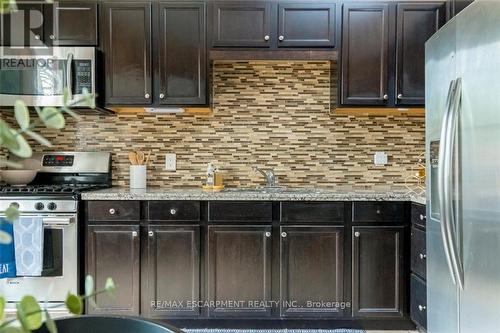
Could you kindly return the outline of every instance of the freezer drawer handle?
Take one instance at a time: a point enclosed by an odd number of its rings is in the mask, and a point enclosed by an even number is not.
[[[426,306],[420,305],[418,305],[419,312],[420,311],[422,312],[426,310]]]

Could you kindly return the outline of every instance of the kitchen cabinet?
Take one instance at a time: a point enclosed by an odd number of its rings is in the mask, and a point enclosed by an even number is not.
[[[208,272],[208,302],[227,301],[239,301],[239,306],[224,305],[209,307],[209,317],[267,317],[271,315],[271,308],[264,303],[271,301],[271,226],[220,226],[210,225],[208,229],[208,260],[207,264]]]
[[[343,9],[342,34],[342,45],[341,104],[349,106],[355,105],[362,106],[382,106],[387,107],[424,105],[424,96],[425,44],[426,40],[445,23],[445,2],[410,2],[406,3],[386,2],[345,2]]]
[[[353,226],[352,231],[352,311],[354,317],[390,317],[394,318],[403,317],[404,313],[405,287],[405,274],[403,253],[404,249],[404,226]]]
[[[193,104],[206,104],[206,74],[207,66],[206,62],[205,19],[205,2],[159,2],[159,31],[157,36],[158,43],[159,61],[157,71],[158,96],[159,104],[178,104],[182,105]]]
[[[103,3],[103,22],[102,26],[105,60],[105,102],[109,105],[149,105],[153,102],[152,89],[152,56],[151,41],[152,37],[151,24],[152,3],[148,2],[109,2]]]
[[[144,275],[147,280],[147,290],[143,295],[143,313],[150,318],[195,317],[199,314],[199,308],[196,303],[200,298],[200,227],[196,225],[185,226],[161,225],[150,225],[147,229],[148,234],[147,241],[147,270]]]
[[[389,35],[389,4],[380,2],[372,2],[368,3],[346,3],[343,8],[342,63],[341,88],[342,104],[349,105],[387,105],[389,98],[388,84],[389,76]]]
[[[417,326],[425,330],[427,328],[426,279],[426,228],[426,206],[412,202],[411,209],[411,220],[412,224],[411,231],[411,267],[410,290],[410,317]]]
[[[43,2],[35,2],[20,1],[16,2],[17,10],[1,16],[1,46],[44,46],[44,29],[48,28],[46,24],[44,24],[44,6]]]
[[[456,15],[464,9],[469,5],[475,1],[473,0],[449,0],[447,1],[448,7],[448,14],[450,18]]]
[[[44,5],[45,23],[51,27],[44,30],[44,39],[46,43],[50,43],[54,46],[98,46],[97,27],[97,18],[98,6],[97,2],[87,1],[58,1],[50,5]]]
[[[95,306],[87,302],[87,314],[106,314],[139,315],[140,291],[140,244],[139,225],[88,225],[86,235],[86,273],[93,276],[97,288],[102,288],[107,278],[111,277],[120,290],[112,296],[104,293],[94,297]]]
[[[290,226],[280,227],[280,298],[281,302],[280,313],[281,317],[337,317],[343,314],[343,310],[336,302],[344,302],[343,289],[343,227],[319,226]]]

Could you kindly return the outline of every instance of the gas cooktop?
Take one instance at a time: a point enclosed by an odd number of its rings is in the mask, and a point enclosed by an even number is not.
[[[0,187],[0,196],[19,195],[51,195],[66,194],[75,195],[80,193],[80,192],[100,189],[109,187],[107,185],[87,184],[64,184],[60,185],[33,185],[11,186],[4,186]]]

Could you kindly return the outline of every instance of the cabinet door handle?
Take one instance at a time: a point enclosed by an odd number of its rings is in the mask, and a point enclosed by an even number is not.
[[[174,208],[172,208],[171,207],[170,212],[171,215],[175,215],[177,212],[178,211]]]
[[[402,94],[398,94],[397,96],[397,100],[398,98],[399,100],[403,98],[403,95]]]
[[[388,100],[388,95],[386,94],[383,95],[383,100]]]
[[[419,256],[421,260],[425,260],[426,258],[426,254],[420,253]]]
[[[162,99],[166,96],[162,93],[160,93],[159,96],[160,99]]]
[[[420,311],[425,311],[426,310],[426,306],[420,305],[418,305],[419,312]]]
[[[40,35],[36,35],[33,37],[37,40],[40,40]]]
[[[281,235],[282,238],[286,238],[287,237],[287,233],[286,232],[282,232]]]
[[[150,94],[149,93],[145,93],[144,97],[147,99],[150,98]]]
[[[271,232],[267,231],[266,233],[265,231],[265,236],[269,238],[270,236],[271,238]]]
[[[269,35],[265,35],[264,38],[265,41],[267,41],[271,38],[270,37]]]
[[[422,214],[421,213],[419,217],[422,222],[425,218],[426,220],[426,216]]]
[[[278,37],[279,41],[283,41],[284,40],[284,36],[282,35],[281,35]]]
[[[151,238],[152,237],[154,236],[154,232],[153,231],[149,231],[148,234]]]
[[[137,237],[138,236],[138,232],[136,231],[132,231],[132,237]]]
[[[357,232],[357,230],[354,234],[355,237],[360,237],[360,232]]]
[[[111,215],[115,215],[116,211],[114,208],[110,208],[109,211],[109,212]]]
[[[49,39],[54,40],[55,40],[55,35],[51,34],[50,36],[49,34]]]

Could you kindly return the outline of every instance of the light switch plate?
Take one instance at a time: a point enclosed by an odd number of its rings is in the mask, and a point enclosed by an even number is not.
[[[168,171],[176,171],[176,154],[173,153],[169,153],[165,155],[165,170]]]
[[[388,157],[386,153],[384,152],[375,152],[374,157],[374,164],[377,166],[385,166],[388,162]]]

